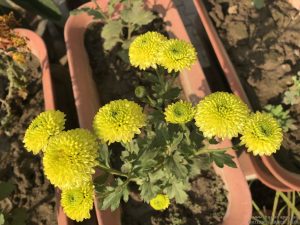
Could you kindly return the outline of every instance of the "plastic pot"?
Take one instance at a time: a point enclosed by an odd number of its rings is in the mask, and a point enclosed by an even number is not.
[[[280,166],[274,158],[273,156],[265,157],[267,156],[259,157],[255,157],[245,152],[242,155],[239,159],[240,163],[248,178],[257,178],[266,185],[273,189],[281,191],[285,191],[300,190],[300,175],[289,171]],[[233,65],[219,36],[210,18],[208,13],[202,0],[193,0],[201,21],[204,27],[215,54],[218,60],[220,66],[228,82],[233,93],[237,95],[252,108],[250,102]]]
[[[41,69],[42,77],[42,81],[44,100],[45,110],[51,110],[56,109],[54,94],[50,71],[48,56],[46,47],[44,42],[41,37],[32,31],[25,29],[19,28],[14,30],[21,36],[25,37],[27,40],[27,44],[32,53],[39,59]],[[56,189],[56,209],[58,225],[73,225],[73,222],[67,218],[62,209],[60,205],[60,194],[58,189]]]
[[[84,44],[84,34],[89,24],[94,22],[92,18],[86,14],[82,14],[69,17],[65,27],[65,39],[67,47],[67,53],[76,107],[80,125],[80,127],[91,129],[93,118],[100,106],[97,90],[93,79],[88,57]],[[219,174],[225,183],[225,187],[228,191],[228,206],[226,214],[223,221],[223,225],[235,225],[233,224],[245,225],[249,224],[252,212],[251,195],[248,186],[241,169],[238,161],[236,161],[238,167],[237,169],[226,167],[222,169],[214,167],[217,174]],[[163,17],[168,26],[166,28],[170,36],[185,40],[190,42],[189,38],[179,14],[172,1],[166,0],[148,0],[144,2],[148,8],[157,12]],[[189,70],[180,73],[180,81],[186,97],[192,102],[196,102],[211,92],[199,61]],[[120,224],[120,216],[119,211],[113,212],[107,211],[101,211],[96,207],[98,220],[98,224],[105,225],[116,225]],[[107,0],[105,1],[98,1],[98,3],[103,10],[107,10]],[[231,146],[231,142],[225,141],[219,145],[223,147]],[[87,3],[81,7],[95,7],[94,3]],[[235,156],[235,152],[231,150],[227,152]],[[97,205],[97,200],[94,204]]]

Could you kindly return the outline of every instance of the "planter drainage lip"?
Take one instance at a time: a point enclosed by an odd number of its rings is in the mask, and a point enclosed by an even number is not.
[[[43,40],[39,35],[34,32],[30,30],[21,28],[16,28],[18,29],[14,29],[19,35],[25,37],[27,40],[27,44],[32,53],[39,59],[41,69],[42,77],[42,81],[44,100],[44,104],[45,110],[52,110],[56,109],[55,102],[53,87],[50,70],[50,68],[46,46]],[[62,209],[60,205],[60,194],[58,189],[56,189],[56,210],[58,225],[73,225],[73,222],[67,218]]]
[[[254,157],[247,153],[242,153],[243,156],[239,158],[241,165],[245,164],[245,171],[250,179],[255,177],[259,179],[266,185],[273,189],[281,191],[285,191],[300,190],[300,175],[289,171],[280,166],[277,162],[273,156],[267,157],[266,156],[260,157]],[[238,76],[233,65],[221,40],[210,18],[208,13],[202,0],[193,0],[199,16],[202,23],[205,29],[218,60],[221,67],[224,73],[232,91],[237,95],[252,108],[250,102]]]
[[[100,105],[97,89],[93,79],[88,57],[84,44],[84,34],[87,27],[93,21],[92,17],[84,14],[70,16],[65,27],[65,40],[67,47],[67,53],[73,90],[80,127],[90,129],[92,129],[92,120]],[[223,225],[232,225],[234,224],[245,225],[249,224],[252,213],[252,202],[249,188],[243,173],[240,168],[239,162],[235,160],[238,168],[231,168],[227,167],[221,168],[214,166],[216,173],[220,175],[225,183],[225,187],[228,191],[228,204],[227,211],[223,220]],[[190,42],[190,40],[177,10],[171,0],[145,0],[146,6],[160,13],[168,24],[167,30],[170,36],[185,40]],[[180,74],[180,79],[185,95],[190,100],[195,103],[206,95],[210,93],[210,90],[200,64],[199,60],[189,71],[185,71]],[[120,225],[120,211],[110,212],[109,210],[101,211],[97,208],[97,201],[95,201],[96,211],[99,225]],[[108,0],[97,1],[102,9],[107,9]],[[233,145],[228,141],[224,141],[219,145],[224,147]],[[95,7],[93,3],[86,3],[80,7]],[[227,152],[236,157],[235,151],[231,150]]]

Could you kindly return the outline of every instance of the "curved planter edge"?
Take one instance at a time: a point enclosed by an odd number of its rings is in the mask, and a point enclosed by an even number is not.
[[[29,48],[34,55],[38,57],[40,64],[42,76],[42,84],[43,88],[44,104],[45,110],[52,110],[56,109],[55,102],[53,87],[51,76],[50,69],[46,45],[40,36],[34,32],[30,30],[21,28],[16,28],[18,29],[14,29],[17,33],[27,39],[27,44]],[[56,210],[58,225],[73,225],[73,222],[68,219],[64,213],[60,204],[60,193],[58,189],[56,189]]]
[[[245,164],[247,174],[250,177],[256,177],[260,180],[266,185],[273,189],[283,191],[300,190],[300,176],[294,173],[288,171],[279,165],[273,156],[267,157],[255,157],[247,153],[243,153],[240,159],[241,164]],[[194,3],[201,21],[205,29],[218,60],[232,91],[240,97],[251,109],[251,104],[238,76],[235,69],[219,36],[210,18],[208,13],[202,0],[194,0]]]
[[[87,53],[84,46],[84,33],[88,25],[93,21],[91,17],[85,14],[71,16],[68,20],[65,29],[65,39],[67,47],[67,51],[75,102],[79,119],[80,127],[91,129],[93,118],[100,105],[95,84],[92,77],[92,72],[90,67]],[[251,196],[249,188],[244,176],[240,168],[239,162],[236,160],[239,169],[225,167],[222,169],[215,166],[215,170],[222,178],[228,191],[228,205],[226,214],[224,217],[223,225],[229,225],[236,224],[245,225],[249,223],[252,213]],[[145,2],[148,7],[160,13],[166,21],[170,22],[171,26],[166,27],[170,37],[176,37],[190,42],[190,40],[176,8],[171,0],[146,0]],[[211,93],[199,61],[189,71],[185,71],[180,74],[180,79],[184,92],[188,99],[193,102],[198,101],[206,95]],[[96,206],[96,211],[99,225],[114,225],[120,224],[120,219],[115,218],[120,216],[118,211],[116,215],[108,211],[102,212]],[[107,0],[99,2],[99,5],[105,10],[107,7]],[[226,141],[221,144],[222,147],[231,146],[231,142]],[[81,7],[94,7],[93,3],[87,3]],[[232,150],[228,152],[236,157],[235,152]],[[94,204],[97,205],[97,200]],[[111,221],[109,224],[107,221]]]

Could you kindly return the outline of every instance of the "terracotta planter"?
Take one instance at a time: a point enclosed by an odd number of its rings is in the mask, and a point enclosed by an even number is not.
[[[92,75],[92,71],[90,67],[87,53],[84,46],[84,34],[88,25],[93,22],[92,18],[86,14],[79,14],[81,15],[71,16],[68,20],[65,29],[65,39],[68,52],[67,52],[74,94],[75,102],[79,119],[80,127],[92,129],[92,120],[100,105],[96,88]],[[222,178],[228,191],[228,206],[223,225],[232,225],[236,224],[243,225],[249,224],[251,216],[252,209],[250,192],[247,183],[241,170],[238,162],[236,161],[238,168],[236,169],[226,167],[222,169],[215,167],[215,170]],[[200,64],[197,62],[191,69],[180,74],[180,80],[186,97],[193,102],[197,102],[206,95],[210,93],[210,90]],[[170,24],[167,28],[170,36],[185,40],[190,41],[180,17],[172,1],[160,0],[147,0],[146,3],[147,7],[156,11]],[[120,216],[119,211],[112,213],[108,211],[100,211],[96,208],[98,223],[102,225],[115,225],[120,224]],[[100,7],[105,11],[107,7],[107,1],[99,1]],[[232,145],[229,141],[224,141],[220,146],[224,147]],[[82,6],[85,7],[94,7],[93,3],[89,3]],[[230,150],[229,153],[236,156],[234,151]]]
[[[40,63],[42,75],[42,80],[44,99],[45,110],[51,110],[56,108],[52,82],[51,77],[49,64],[47,50],[44,42],[40,36],[30,30],[24,29],[19,28],[14,30],[29,41],[27,41],[28,46],[33,54],[38,58]],[[73,223],[67,218],[62,209],[60,205],[60,195],[58,190],[56,190],[57,208],[57,217],[58,225],[72,225]]]
[[[295,8],[299,10],[300,10],[300,1],[298,0],[288,0],[289,3]]]
[[[239,159],[242,166],[249,178],[257,178],[261,180],[264,184],[274,189],[283,191],[300,190],[300,175],[288,171],[279,165],[276,160],[272,156],[268,157],[255,157],[247,153],[243,153]],[[202,23],[205,29],[221,68],[233,92],[239,96],[247,103],[250,108],[252,108],[250,102],[246,93],[241,84],[241,82],[229,57],[224,46],[221,41],[202,0],[194,0],[194,3],[197,10]]]

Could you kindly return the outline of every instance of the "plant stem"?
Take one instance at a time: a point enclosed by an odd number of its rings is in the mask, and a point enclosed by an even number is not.
[[[209,154],[207,153],[221,152],[228,151],[226,150],[232,149],[232,145],[231,147],[220,148],[214,149],[201,149],[197,152],[194,154],[196,155]]]
[[[98,167],[103,170],[111,174],[120,176],[128,178],[128,175],[117,170],[113,169],[101,164],[98,164]]]
[[[252,201],[252,204],[255,209],[261,217],[266,225],[267,223],[268,225],[268,221],[267,218],[263,213],[259,207],[258,207],[254,201]]]
[[[288,207],[292,209],[294,214],[295,214],[298,219],[300,219],[300,212],[293,204],[284,193],[280,192],[278,192],[281,198],[284,200]]]
[[[279,195],[278,191],[277,191],[275,196],[273,206],[271,220],[270,224],[273,224],[274,222],[275,217],[277,209],[279,197]]]

